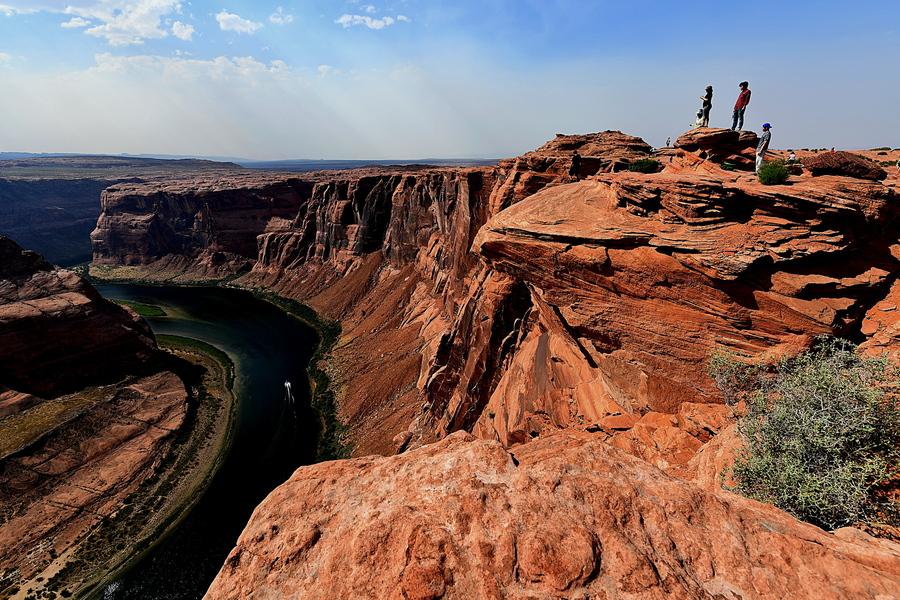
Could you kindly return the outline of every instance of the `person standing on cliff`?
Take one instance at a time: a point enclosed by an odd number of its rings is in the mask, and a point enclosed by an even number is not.
[[[712,106],[713,90],[713,86],[707,86],[705,95],[700,97],[703,103],[702,106],[702,119],[700,127],[709,127],[709,117]]]
[[[744,116],[746,108],[749,104],[751,96],[751,91],[749,88],[749,84],[746,80],[739,84],[740,91],[741,90],[734,106],[732,130],[742,130],[744,122]]]
[[[570,168],[568,173],[570,177],[578,179],[579,174],[581,166],[581,156],[577,150],[573,152]]]
[[[756,173],[758,174],[764,163],[764,158],[769,146],[771,137],[771,133],[770,131],[771,127],[770,123],[764,123],[762,127],[764,131],[760,137],[758,146],[756,152]]]

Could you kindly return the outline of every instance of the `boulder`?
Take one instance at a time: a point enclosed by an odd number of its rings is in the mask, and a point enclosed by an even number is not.
[[[756,134],[750,131],[734,131],[730,129],[710,128],[697,128],[687,131],[676,139],[674,146],[688,152],[695,153],[702,158],[718,163],[729,162],[742,169],[750,169],[753,165],[752,153],[759,142]]]
[[[770,506],[668,476],[647,463],[608,446],[599,434],[569,432],[539,438],[507,452],[498,442],[478,440],[462,431],[434,444],[390,458],[372,457],[319,464],[297,470],[288,482],[276,489],[257,509],[206,595],[207,600],[256,598],[501,599],[568,598],[643,600],[711,598],[816,600],[896,597],[900,575],[900,545],[862,534],[834,536]]]
[[[836,175],[877,181],[884,180],[887,176],[887,172],[875,162],[860,155],[843,151],[821,153],[804,158],[802,162],[805,168],[809,170],[813,176],[828,175]]]

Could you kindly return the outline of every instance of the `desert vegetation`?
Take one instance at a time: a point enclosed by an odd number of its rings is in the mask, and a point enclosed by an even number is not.
[[[758,171],[758,177],[760,182],[765,185],[778,185],[786,182],[790,175],[789,169],[782,160],[766,162]]]
[[[737,427],[745,444],[732,469],[735,491],[761,501],[771,503],[797,517],[827,529],[862,523],[897,523],[900,509],[887,491],[900,472],[900,411],[897,370],[884,358],[862,357],[848,341],[822,337],[811,350],[769,366],[748,365],[731,356],[718,354],[710,362],[710,372],[728,402],[741,415]]]
[[[156,305],[148,304],[134,301],[116,300],[115,302],[118,304],[129,307],[142,317],[165,317],[167,314],[164,309]]]
[[[654,173],[659,172],[662,168],[661,163],[654,159],[647,158],[643,159],[640,159],[633,162],[628,166],[628,170],[633,172],[648,173]]]

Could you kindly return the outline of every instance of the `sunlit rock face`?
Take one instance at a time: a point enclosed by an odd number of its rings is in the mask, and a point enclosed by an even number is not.
[[[641,460],[610,447],[594,434],[569,432],[552,434],[506,451],[498,442],[479,440],[460,431],[436,443],[390,458],[370,457],[302,467],[259,506],[206,596],[207,600],[250,598],[524,598],[688,599],[693,598],[801,599],[892,598],[900,575],[900,546],[850,529],[833,535],[799,522],[777,509],[722,491],[713,492],[665,474]]]
[[[146,276],[198,278],[239,274],[236,284],[259,286],[310,304],[324,316],[341,321],[344,333],[329,365],[340,390],[340,408],[358,454],[392,452],[437,439],[461,429],[511,445],[559,428],[605,428],[640,456],[683,465],[703,442],[725,424],[720,396],[705,372],[706,359],[718,348],[757,357],[797,352],[822,332],[844,335],[891,352],[896,334],[887,299],[897,271],[897,192],[893,183],[833,175],[798,175],[782,186],[762,186],[749,172],[722,170],[724,161],[740,166],[755,146],[752,134],[706,129],[685,133],[675,145],[651,155],[660,162],[658,174],[632,173],[626,167],[653,151],[642,140],[617,132],[557,137],[539,149],[489,168],[388,168],[303,175],[253,174],[206,180],[171,181],[164,186],[118,186],[107,191],[94,239],[96,262],[111,265],[139,264]],[[712,425],[700,436],[680,417],[687,402]]]
[[[864,352],[897,354],[896,293],[900,260],[896,181],[803,172],[780,186],[762,186],[751,173],[755,139],[749,134],[709,130],[682,135],[675,147],[655,152],[640,140],[617,132],[558,137],[534,152],[486,168],[390,168],[209,183],[173,182],[163,190],[145,186],[108,191],[94,240],[97,261],[108,266],[139,265],[138,274],[158,279],[220,277],[303,301],[343,326],[327,367],[334,381],[341,414],[356,455],[401,453],[393,458],[363,458],[300,469],[259,507],[208,597],[372,597],[843,598],[896,592],[898,547],[852,530],[829,535],[775,510],[720,491],[722,479],[740,446],[732,415],[705,370],[710,354],[721,349],[759,360],[801,351],[819,334],[837,334],[863,342]],[[659,162],[655,173],[630,172],[629,164],[650,157]]]

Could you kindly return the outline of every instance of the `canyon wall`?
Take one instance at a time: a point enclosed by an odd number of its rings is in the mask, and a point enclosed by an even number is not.
[[[38,254],[23,249],[7,238],[0,237],[0,598],[21,598],[44,592],[77,591],[82,584],[105,573],[105,563],[118,547],[101,538],[103,529],[157,473],[188,416],[188,393],[180,378],[168,370],[148,325],[133,312],[103,299],[92,286],[75,273],[50,265]]]
[[[676,147],[655,152],[659,166],[641,174],[624,168],[652,152],[641,140],[615,132],[557,138],[535,151],[492,167],[463,169],[411,168],[191,182],[107,189],[94,238],[96,273],[171,281],[217,278],[299,299],[342,325],[342,333],[326,366],[337,384],[340,412],[357,456],[398,452],[301,468],[260,505],[206,596],[211,599],[300,595],[312,597],[482,598],[889,598],[896,597],[900,546],[851,528],[828,534],[780,511],[721,490],[721,476],[740,444],[730,412],[706,372],[706,361],[718,350],[761,361],[804,349],[820,333],[855,338],[866,352],[898,354],[898,192],[896,179],[863,179],[845,174],[796,175],[784,186],[762,186],[750,172],[754,136],[710,129],[682,137]]]
[[[174,174],[194,176],[212,172],[237,172],[242,169],[236,164],[192,159],[172,160],[116,156],[59,156],[0,160],[0,235],[9,237],[24,247],[38,252],[54,264],[69,266],[90,261],[92,253],[89,235],[96,225],[100,209],[99,198],[103,189],[115,183],[149,181],[160,178],[169,178]]]
[[[115,182],[108,179],[56,179],[22,180],[0,178],[0,206],[4,207],[0,215],[0,235],[8,236],[24,247],[37,251],[55,264],[72,265],[90,260],[92,251],[89,240],[89,234],[95,226],[100,210],[98,199],[102,190]]]
[[[95,266],[138,265],[140,277],[174,280],[235,276],[237,285],[263,287],[310,304],[324,316],[341,321],[343,334],[329,366],[339,383],[341,411],[358,454],[395,452],[463,429],[510,445],[558,428],[613,428],[624,448],[633,446],[635,436],[655,439],[653,453],[664,457],[670,444],[696,448],[724,422],[725,409],[704,365],[717,349],[757,358],[796,351],[824,332],[891,347],[897,326],[887,311],[871,312],[887,296],[898,272],[896,182],[804,174],[784,186],[762,186],[747,172],[722,169],[723,161],[747,169],[756,137],[725,130],[708,130],[683,136],[675,147],[658,152],[662,173],[623,172],[628,163],[651,155],[644,141],[617,132],[557,137],[535,151],[488,168],[389,168],[292,176],[274,174],[115,187],[104,192],[101,216],[94,234]],[[665,422],[671,415],[663,433],[637,435],[634,425]]]

